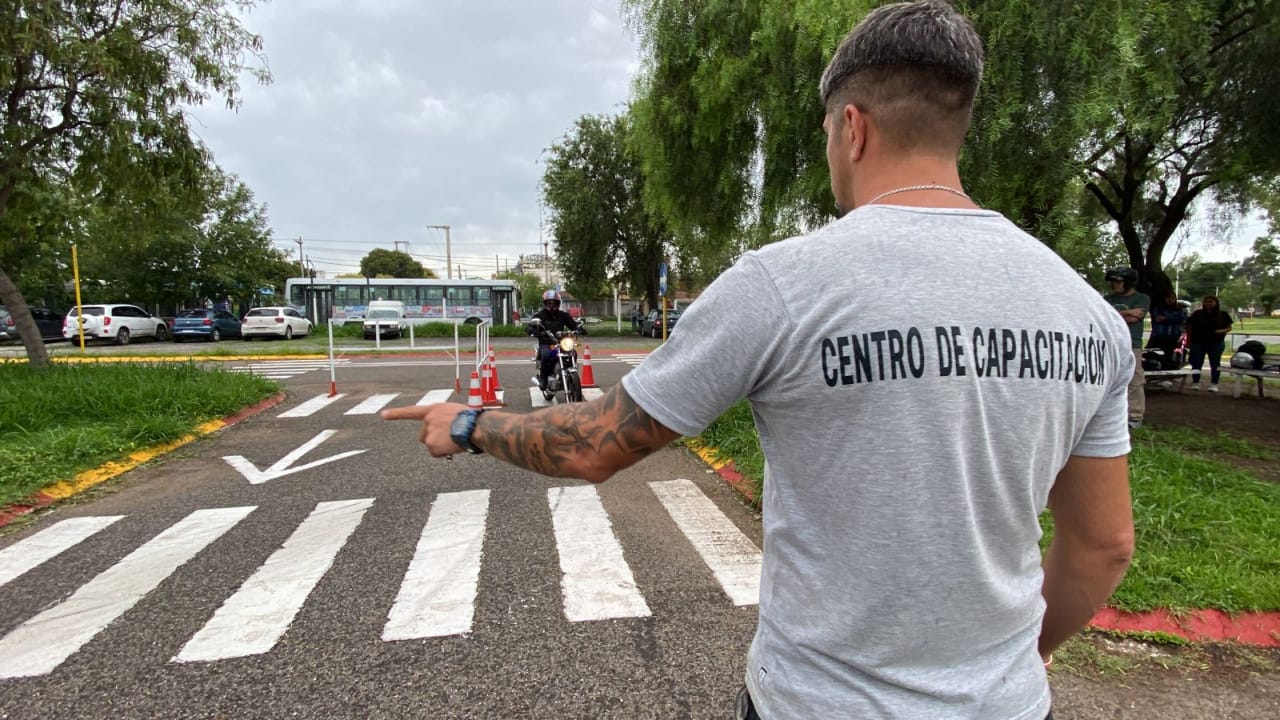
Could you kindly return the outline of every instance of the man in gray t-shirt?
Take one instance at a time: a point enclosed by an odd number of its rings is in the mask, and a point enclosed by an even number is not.
[[[841,219],[819,230],[745,254],[681,316],[681,331],[598,401],[525,414],[474,411],[457,404],[391,409],[384,418],[422,420],[421,438],[434,456],[479,450],[534,471],[600,482],[683,435],[696,435],[739,399],[749,400],[767,462],[763,501],[764,555],[758,627],[748,655],[740,718],[947,718],[1041,720],[1051,711],[1045,666],[1054,648],[1084,625],[1120,582],[1132,551],[1125,389],[1134,367],[1126,327],[1114,310],[1056,255],[998,214],[977,208],[960,186],[957,161],[981,74],[982,46],[971,25],[946,3],[925,1],[884,6],[870,13],[841,44],[822,78],[828,165]],[[1054,517],[1055,537],[1042,561],[1038,515],[1047,507]]]

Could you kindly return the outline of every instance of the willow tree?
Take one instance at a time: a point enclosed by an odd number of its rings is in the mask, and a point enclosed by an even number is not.
[[[580,117],[569,134],[550,148],[541,190],[551,214],[550,222],[561,268],[573,293],[586,297],[596,297],[601,287],[625,287],[633,294],[645,295],[650,307],[657,305],[659,266],[667,254],[665,226],[643,205],[644,179],[628,141],[629,123],[627,117],[587,116]]]
[[[1184,0],[1136,3],[1113,0],[1089,2],[975,2],[968,3],[988,46],[988,65],[967,160],[975,193],[1051,242],[1097,226],[1122,240],[1128,263],[1140,272],[1140,285],[1161,296],[1173,286],[1163,271],[1163,253],[1183,222],[1210,200],[1242,214],[1267,202],[1280,172],[1280,78],[1272,70],[1280,58],[1280,6],[1272,0]]]
[[[961,170],[976,200],[1000,211],[1066,255],[1081,255],[1118,237],[1143,283],[1167,282],[1160,270],[1166,245],[1203,197],[1243,212],[1268,198],[1280,167],[1280,75],[1271,72],[1280,56],[1276,0],[1155,0],[1140,3],[1116,1],[969,0],[956,3],[975,21],[987,49],[987,68]],[[699,252],[733,251],[735,243],[758,243],[831,217],[834,208],[828,190],[817,78],[843,35],[878,2],[790,0],[623,0],[630,21],[641,41],[643,64],[633,105],[650,202],[677,231],[676,241]]]
[[[231,6],[243,11],[253,6],[251,0],[87,0],[15,0],[0,15],[0,45],[5,61],[0,64],[0,168],[0,220],[20,228],[30,228],[35,219],[5,217],[33,205],[13,200],[24,193],[24,187],[65,180],[93,188],[130,174],[141,175],[130,162],[139,152],[169,154],[192,164],[204,163],[204,154],[193,152],[183,108],[204,102],[216,92],[232,107],[237,102],[240,74],[247,71],[265,82],[268,74],[258,61],[262,39],[246,30]],[[6,259],[0,270],[0,299],[12,314],[34,368],[47,366],[48,357],[23,295],[15,281],[29,257],[12,252],[8,238],[0,236],[0,256]]]

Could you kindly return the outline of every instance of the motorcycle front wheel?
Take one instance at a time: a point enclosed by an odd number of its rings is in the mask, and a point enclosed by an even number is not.
[[[575,373],[565,375],[566,385],[566,397],[568,402],[584,402],[585,400],[579,376]]]

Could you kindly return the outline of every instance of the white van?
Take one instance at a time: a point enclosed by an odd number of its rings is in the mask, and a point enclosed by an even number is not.
[[[373,339],[380,334],[383,339],[395,337],[401,337],[408,332],[408,324],[405,318],[405,307],[403,302],[397,301],[374,300],[369,302],[368,309],[363,324],[363,335],[365,339]]]

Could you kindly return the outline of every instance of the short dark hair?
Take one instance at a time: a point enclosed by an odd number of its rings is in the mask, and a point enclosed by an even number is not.
[[[944,0],[922,0],[884,5],[867,14],[843,40],[822,75],[819,89],[827,113],[850,103],[875,116],[888,141],[902,149],[940,146],[958,151],[970,124],[973,104],[982,75],[984,57],[981,41],[971,22]]]

